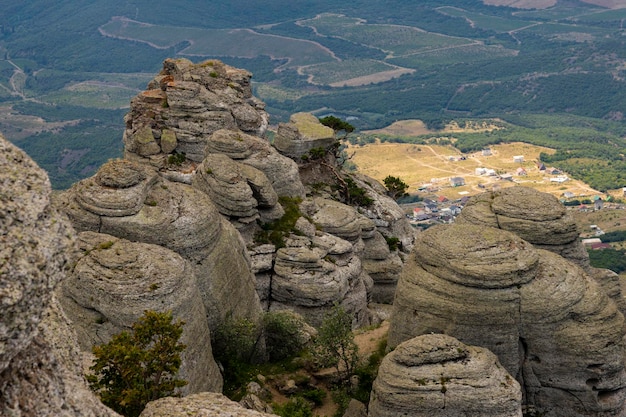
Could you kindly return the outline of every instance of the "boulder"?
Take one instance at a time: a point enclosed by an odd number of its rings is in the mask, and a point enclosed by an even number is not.
[[[128,241],[108,235],[82,231],[79,235],[79,242],[82,253],[68,279],[64,284],[61,298],[65,309],[79,334],[82,349],[89,352],[94,345],[108,342],[113,335],[131,328],[146,310],[159,311],[170,310],[175,320],[185,321],[181,342],[187,346],[182,354],[182,365],[178,375],[189,383],[182,389],[183,393],[206,391],[222,391],[222,377],[212,355],[209,327],[205,310],[192,266],[178,254],[161,246]]]
[[[587,271],[591,276],[595,278],[617,305],[622,313],[626,313],[626,303],[620,289],[619,278],[610,271],[590,267],[588,253],[579,239],[580,232],[573,218],[555,196],[528,187],[516,186],[496,191],[483,193],[473,197],[469,200],[456,221],[460,223],[467,223],[490,226],[513,232],[539,248],[551,251],[575,263]]]
[[[130,240],[162,246],[175,252],[191,263],[208,317],[210,328],[215,329],[227,316],[244,317],[256,320],[262,311],[254,286],[254,278],[250,270],[250,261],[239,233],[218,212],[208,195],[188,185],[164,180],[144,165],[123,160],[110,162],[106,169],[123,177],[126,171],[115,169],[117,165],[134,167],[138,170],[145,169],[145,175],[137,178],[144,178],[132,187],[123,188],[115,185],[122,179],[112,180],[105,184],[98,180],[100,171],[95,176],[81,181],[60,196],[59,205],[68,215],[78,231],[95,231]],[[104,207],[116,206],[115,197],[118,193],[124,201],[142,201],[141,205],[134,204],[133,209],[113,216]],[[80,203],[86,199],[85,194],[89,197],[90,205]],[[128,189],[133,188],[134,194]]]
[[[159,399],[149,403],[139,417],[176,417],[203,416],[210,417],[214,416],[245,417],[267,417],[276,415],[247,409],[221,394],[207,392],[194,394],[181,398],[168,397]]]
[[[423,334],[442,333],[455,337],[464,343],[488,348],[497,355],[504,368],[521,383],[526,403],[549,416],[623,415],[626,387],[623,355],[624,319],[614,303],[585,271],[571,262],[549,251],[538,249],[512,232],[481,225],[463,223],[433,227],[418,235],[414,252],[405,265],[397,288],[389,334],[389,343],[392,348],[404,341]]]
[[[73,231],[67,220],[52,207],[50,199],[51,189],[47,175],[27,155],[0,136],[0,251],[0,416],[85,416],[112,417],[118,415],[101,404],[87,386],[82,373],[75,335],[52,293],[65,276],[73,241]]]
[[[521,403],[522,395],[518,382],[505,371],[494,354],[485,348],[466,345],[454,338],[443,334],[430,334],[413,338],[399,345],[383,359],[373,386],[368,417],[397,417],[402,416],[429,417],[433,416],[444,417],[470,416],[477,417],[522,417]]]
[[[337,140],[333,129],[320,123],[318,118],[309,113],[295,113],[290,118],[289,123],[283,123],[279,124],[274,141],[274,146],[283,154],[295,158],[299,158],[304,155],[314,148],[321,148],[325,150],[333,145]]]

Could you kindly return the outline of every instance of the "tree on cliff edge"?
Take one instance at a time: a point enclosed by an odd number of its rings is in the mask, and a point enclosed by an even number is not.
[[[144,315],[132,326],[132,333],[124,331],[112,338],[110,342],[93,348],[93,352],[96,358],[94,365],[90,367],[93,374],[87,376],[90,386],[100,397],[103,403],[126,417],[136,417],[142,412],[148,402],[167,396],[176,395],[176,389],[188,383],[175,377],[182,363],[180,353],[187,347],[178,341],[183,331],[184,321],[172,322],[172,312],[163,312],[145,311]]]

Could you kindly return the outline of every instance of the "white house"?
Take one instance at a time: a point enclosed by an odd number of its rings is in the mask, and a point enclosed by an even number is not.
[[[524,161],[524,156],[522,155],[516,155],[518,156],[513,156],[513,162],[518,163],[523,163]]]
[[[570,179],[567,176],[563,175],[555,177],[551,178],[550,177],[550,182],[553,182],[562,183]]]
[[[485,168],[480,167],[475,169],[475,175],[484,175],[486,172],[486,168]]]

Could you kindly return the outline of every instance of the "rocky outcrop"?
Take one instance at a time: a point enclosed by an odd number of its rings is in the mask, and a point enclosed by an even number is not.
[[[129,329],[142,315],[144,311],[171,311],[175,320],[185,321],[181,342],[187,346],[182,353],[182,365],[178,375],[188,384],[182,389],[183,393],[206,391],[220,392],[222,387],[222,377],[212,355],[210,336],[206,313],[197,284],[196,277],[190,264],[176,253],[160,246],[129,241],[108,235],[82,231],[79,236],[80,255],[70,276],[63,286],[62,300],[65,311],[72,319],[83,350],[90,352],[93,346],[108,342],[113,335]]]
[[[519,384],[506,371],[500,364],[496,356],[487,349],[463,344],[455,338],[441,334],[428,334],[411,339],[401,344],[383,359],[374,382],[369,409],[369,417],[396,417],[409,415],[419,417],[451,417],[464,416],[487,417],[522,417],[521,403],[522,395]]]
[[[388,341],[392,347],[416,336],[431,333],[445,333],[458,339],[464,343],[488,348],[497,355],[503,366],[520,382],[526,403],[551,416],[626,415],[623,402],[626,398],[624,364],[624,317],[596,282],[579,267],[555,253],[537,248],[513,233],[487,226],[464,223],[431,228],[418,235],[414,252],[405,265],[397,288]]]
[[[208,417],[215,416],[244,417],[269,417],[274,415],[248,409],[220,394],[212,393],[199,393],[180,398],[166,397],[149,403],[139,417],[175,417],[204,416]]]
[[[334,144],[337,140],[332,128],[322,125],[316,117],[308,113],[295,113],[290,118],[289,123],[283,123],[279,124],[274,142],[274,146],[283,154],[295,158],[301,158],[303,155],[308,157],[307,153],[312,149],[317,148],[325,149]]]
[[[467,223],[490,226],[513,232],[536,247],[553,252],[577,264],[598,281],[605,291],[616,303],[622,313],[626,313],[626,302],[620,291],[619,276],[611,271],[594,268],[590,266],[588,255],[579,238],[580,232],[573,218],[562,204],[553,195],[530,188],[518,186],[497,191],[484,193],[471,198],[457,219],[457,223]]]
[[[131,240],[162,246],[177,253],[190,262],[208,316],[210,328],[216,328],[226,316],[245,317],[256,320],[261,311],[255,290],[248,257],[240,235],[219,213],[207,195],[186,184],[165,180],[148,166],[126,160],[113,160],[104,165],[95,176],[83,180],[64,193],[59,200],[61,208],[66,212],[78,231],[93,231]],[[133,175],[133,181],[128,180],[129,173]]]
[[[0,272],[0,415],[25,417],[30,416],[118,416],[114,412],[103,406],[89,390],[82,376],[75,336],[53,295],[54,288],[64,279],[68,263],[68,254],[71,250],[73,232],[69,223],[52,208],[50,200],[50,183],[45,173],[25,154],[0,136]]]
[[[131,109],[125,118],[126,128],[124,133],[125,157],[131,159],[142,159],[162,168],[167,162],[166,156],[174,151],[185,156],[190,161],[199,162],[203,160],[208,138],[211,133],[223,128],[259,135],[263,134],[268,125],[268,116],[261,101],[252,96],[249,72],[231,67],[216,60],[195,64],[185,59],[167,59],[160,74],[148,84],[148,90],[140,94],[131,101]]]

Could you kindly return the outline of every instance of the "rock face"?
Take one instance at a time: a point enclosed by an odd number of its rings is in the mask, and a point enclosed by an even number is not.
[[[60,204],[78,231],[93,231],[134,241],[148,243],[161,246],[177,253],[190,263],[212,328],[220,324],[226,316],[257,318],[261,311],[244,245],[238,233],[219,213],[207,195],[186,184],[166,180],[150,167],[126,160],[114,160],[104,165],[95,176],[77,183],[60,198]],[[133,175],[133,181],[128,180],[129,175]]]
[[[167,397],[149,403],[139,417],[173,417],[204,416],[255,417],[269,417],[274,415],[247,409],[235,402],[220,394],[212,393],[198,393],[182,398]]]
[[[312,148],[326,148],[332,145],[336,141],[333,129],[321,124],[316,117],[308,113],[298,113],[291,116],[289,123],[283,123],[279,124],[274,143],[274,146],[283,154],[291,157],[298,158],[307,154]]]
[[[148,90],[133,100],[126,121],[126,158],[142,165],[136,183],[115,191],[122,199],[129,214],[133,216],[144,202],[158,202],[150,193],[165,179],[189,184],[210,199],[219,213],[235,227],[244,240],[257,281],[256,289],[266,310],[292,309],[319,325],[326,309],[336,303],[342,304],[355,318],[354,326],[369,324],[368,301],[391,302],[402,262],[397,250],[390,250],[383,236],[398,236],[408,253],[412,244],[413,232],[396,203],[359,179],[369,194],[375,194],[371,208],[363,212],[329,198],[315,198],[310,186],[303,185],[301,155],[314,148],[325,151],[333,147],[337,140],[332,129],[321,124],[317,118],[309,114],[294,114],[288,124],[281,124],[273,145],[260,136],[265,129],[267,117],[260,102],[252,98],[249,88],[249,74],[229,67],[215,60],[195,65],[185,60],[167,60],[162,71],[149,85]],[[108,192],[90,184],[76,187],[78,194],[96,197],[76,197],[87,210],[94,206],[91,201]],[[135,240],[159,244],[145,236],[129,235],[126,227],[117,234],[103,228],[98,231]],[[85,214],[70,215],[76,222],[84,222]],[[280,229],[280,244],[273,229]],[[274,239],[259,238],[273,233]],[[196,275],[203,282],[202,274],[196,269]],[[292,220],[298,225],[285,227]],[[163,245],[183,254],[171,245]],[[213,309],[207,304],[207,311],[212,314]],[[310,181],[319,181],[313,174]]]
[[[388,341],[392,347],[416,336],[431,333],[445,333],[465,343],[487,348],[496,354],[505,369],[519,381],[524,395],[524,402],[549,416],[567,416],[626,415],[624,404],[626,398],[624,364],[624,318],[597,283],[579,267],[555,253],[537,248],[513,233],[499,229],[465,223],[433,227],[418,235],[414,253],[405,265],[396,294]]]
[[[368,417],[395,417],[404,416],[429,417],[433,416],[444,417],[468,416],[481,417],[522,417],[521,403],[522,395],[519,384],[500,365],[496,356],[486,348],[465,345],[452,337],[441,334],[431,334],[417,337],[404,342],[384,358],[380,366],[377,377],[374,381]]]
[[[79,236],[79,244],[82,252],[69,278],[65,283],[62,299],[65,311],[72,317],[83,350],[90,351],[94,345],[105,343],[114,335],[131,327],[146,310],[161,311],[165,308],[171,311],[175,320],[185,321],[181,342],[185,344],[179,376],[189,383],[183,388],[182,393],[204,391],[220,392],[222,387],[222,377],[212,355],[209,327],[205,310],[192,266],[178,254],[161,246],[127,241],[108,235],[83,231]]]
[[[518,186],[504,189],[499,191],[480,194],[471,198],[457,219],[458,223],[467,223],[490,226],[513,232],[536,247],[553,252],[577,264],[598,281],[605,291],[616,303],[622,313],[626,313],[626,303],[620,289],[619,276],[611,271],[603,269],[592,268],[589,263],[589,257],[579,238],[580,232],[573,218],[562,204],[553,195],[541,192],[531,188]]]
[[[260,135],[264,133],[268,125],[268,116],[261,101],[252,96],[249,72],[225,65],[219,61],[207,61],[201,64],[195,64],[185,59],[168,59],[164,63],[162,72],[150,82],[147,90],[131,101],[131,110],[126,117],[126,129],[124,134],[125,154],[128,159],[145,159],[159,168],[167,162],[166,155],[175,151],[186,156],[190,161],[199,162],[203,159],[208,136],[212,133],[222,128]]]
[[[81,374],[80,362],[77,361],[75,336],[53,295],[53,290],[65,276],[73,232],[68,222],[53,209],[50,200],[50,184],[46,174],[25,154],[0,136],[0,286],[0,416],[117,416],[114,412],[103,406],[89,390]]]

